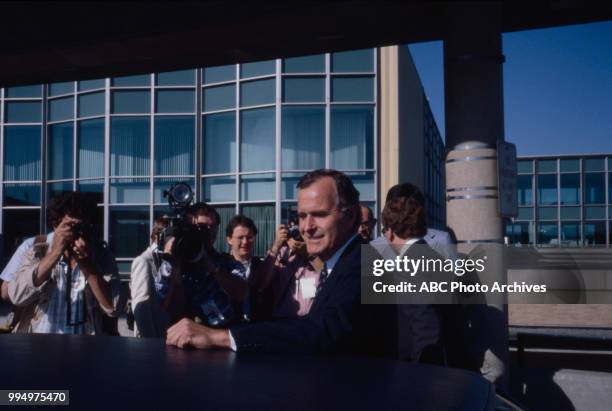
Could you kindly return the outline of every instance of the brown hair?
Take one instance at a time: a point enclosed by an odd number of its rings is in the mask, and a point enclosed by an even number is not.
[[[228,223],[226,230],[226,237],[233,237],[233,232],[236,227],[241,226],[245,227],[251,231],[253,235],[257,235],[257,228],[254,223],[252,219],[242,215],[235,215]]]
[[[394,234],[403,239],[423,236],[427,233],[426,217],[424,208],[418,200],[413,197],[397,197],[386,203],[382,213],[382,219],[383,225],[386,229],[390,229]]]

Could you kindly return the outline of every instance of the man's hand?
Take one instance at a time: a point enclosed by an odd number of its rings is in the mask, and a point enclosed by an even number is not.
[[[72,246],[72,253],[74,257],[80,265],[88,265],[90,261],[91,252],[88,244],[85,239],[81,238],[77,238],[74,242]]]
[[[281,224],[278,228],[276,233],[276,237],[273,245],[270,251],[274,254],[278,254],[278,252],[282,246],[286,243],[289,237],[289,231],[285,225]]]
[[[69,246],[75,239],[73,231],[73,226],[81,222],[80,220],[69,216],[64,216],[61,221],[59,225],[54,229],[54,235],[52,244],[50,250],[51,255],[59,257]]]
[[[212,329],[202,325],[196,324],[194,321],[184,318],[168,329],[167,334],[166,344],[176,346],[180,348],[192,347],[200,349],[223,348],[231,349],[229,334],[229,330],[224,330]]]
[[[298,254],[305,255],[307,254],[306,250],[306,246],[305,242],[294,240],[296,239],[290,238],[287,242],[287,244],[289,248],[293,253]]]

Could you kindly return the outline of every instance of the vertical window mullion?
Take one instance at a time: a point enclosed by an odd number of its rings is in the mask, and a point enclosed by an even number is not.
[[[150,91],[151,95],[150,100],[150,128],[149,126],[150,134],[150,148],[149,187],[149,232],[151,232],[153,225],[154,203],[154,186],[155,164],[155,120],[156,116],[155,111],[155,102],[156,98],[155,87],[155,75],[153,72],[150,76]]]
[[[325,57],[325,141],[324,160],[325,168],[330,168],[331,146],[331,137],[330,133],[331,129],[331,109],[330,105],[331,99],[331,54],[326,52]]]
[[[276,59],[276,80],[275,91],[276,95],[275,102],[275,170],[276,168],[275,177],[275,223],[278,227],[281,223],[281,152],[282,154],[281,145],[281,141],[282,137],[281,132],[282,123],[281,116],[282,104],[281,106],[282,96],[282,75],[281,77],[282,69],[282,59]]]
[[[41,139],[40,147],[41,163],[41,176],[40,189],[41,199],[40,208],[41,206],[40,215],[40,233],[46,233],[46,207],[47,201],[46,197],[47,163],[47,140],[48,136],[47,123],[48,109],[47,111],[48,97],[48,85],[44,84],[42,87],[42,99],[41,103],[42,105],[41,112],[42,110]]]
[[[241,137],[240,133],[241,127],[240,108],[240,65],[236,64],[235,109],[235,139],[236,143],[235,152],[235,201],[234,203],[235,207],[235,213],[240,214],[239,206],[240,198],[240,183],[241,185],[240,177],[241,157],[240,159]]]
[[[109,211],[110,195],[110,125],[111,117],[110,119],[111,104],[110,85],[111,79],[106,77],[105,82],[105,93],[104,138],[104,184],[103,201],[104,241],[109,242],[109,237],[110,209]]]

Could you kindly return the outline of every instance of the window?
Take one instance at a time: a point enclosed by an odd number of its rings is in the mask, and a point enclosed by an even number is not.
[[[241,83],[240,88],[241,96],[240,107],[257,105],[272,104],[275,102],[275,82],[274,78],[269,80],[265,80],[245,82]]]
[[[203,111],[214,111],[235,108],[236,92],[235,85],[231,85],[205,88],[203,92]]]
[[[283,102],[325,102],[325,82],[323,78],[313,77],[292,77],[283,79]]]
[[[373,72],[373,49],[364,49],[362,50],[357,50],[333,53],[331,57],[332,61],[332,72]]]
[[[4,181],[29,181],[41,179],[41,127],[37,126],[6,126],[4,140]]]
[[[307,170],[320,168],[324,166],[325,132],[325,110],[323,106],[318,107],[314,106],[312,107],[283,107],[282,112],[282,149],[281,158],[283,170]]]
[[[241,208],[241,213],[253,220],[258,230],[258,232],[254,248],[254,255],[263,257],[274,240],[276,228],[275,225],[275,209],[274,205],[243,205]]]
[[[156,117],[155,122],[155,175],[190,175],[194,174],[194,154],[195,118],[191,116],[174,116],[170,117]]]
[[[241,74],[241,78],[253,77],[274,74],[276,66],[275,60],[270,60],[268,61],[264,61],[249,63],[242,64],[240,67]]]
[[[372,77],[336,77],[332,79],[332,101],[337,102],[348,102],[350,101],[369,102],[374,100],[374,83]]]
[[[116,117],[111,119],[111,170],[110,172],[112,176],[145,176],[149,175],[150,148],[149,144],[150,138],[150,133],[149,118],[145,117]]]
[[[5,105],[6,110],[5,115],[5,121],[8,123],[38,123],[42,121],[42,104],[39,102],[30,102],[15,101],[11,102],[6,102]]]
[[[538,225],[538,244],[543,245],[558,245],[558,228],[556,223],[543,223]]]
[[[114,91],[112,94],[112,112],[121,114],[142,113],[150,113],[150,91]]]
[[[518,204],[522,206],[529,205],[533,205],[533,192],[532,185],[533,175],[517,175],[517,188]]]
[[[331,109],[331,150],[330,159],[331,167],[339,170],[373,168],[373,108],[369,106],[333,106]]]
[[[158,90],[156,97],[156,112],[161,113],[191,113],[195,112],[195,94],[193,90]]]
[[[321,55],[315,55],[298,57],[288,58],[284,59],[283,64],[283,73],[321,73],[325,71],[325,55],[319,54]]]
[[[112,85],[116,87],[137,87],[150,86],[151,81],[149,73],[142,75],[136,75],[130,76],[116,77],[112,79]]]
[[[203,73],[203,80],[205,84],[209,84],[234,80],[236,79],[236,65],[225,65],[227,66],[210,67],[204,68]]]
[[[537,175],[538,189],[538,204],[543,205],[557,205],[557,174],[553,175]]]
[[[584,204],[605,204],[605,173],[584,173]]]
[[[275,169],[275,108],[264,108],[260,109],[241,111],[241,136],[240,159],[241,171],[250,171],[271,170]]]
[[[50,180],[59,179],[67,179],[73,177],[73,125],[71,121],[70,123],[62,123],[49,126],[48,145],[48,177]]]
[[[102,91],[98,93],[92,93],[80,95],[78,99],[78,107],[79,117],[87,117],[101,115],[105,114],[105,95]]]
[[[234,172],[236,168],[236,116],[234,112],[213,114],[204,117],[203,126],[203,153],[202,157],[203,161],[203,174],[210,174]]]
[[[149,219],[149,211],[148,207],[113,207],[110,209],[109,228],[109,243],[111,250],[115,257],[122,258],[129,258],[137,256],[150,244]]]
[[[168,72],[158,73],[156,77],[158,86],[187,86],[195,84],[195,71],[191,69],[187,70],[183,70]]]
[[[570,174],[561,174],[560,178],[561,180],[561,190],[560,194],[561,198],[561,205],[567,205],[580,204],[580,174],[576,173]]]
[[[104,176],[104,119],[92,119],[78,122],[78,178],[95,177],[100,177]]]

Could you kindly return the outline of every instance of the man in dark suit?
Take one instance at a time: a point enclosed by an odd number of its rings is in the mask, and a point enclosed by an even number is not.
[[[360,308],[360,260],[361,256],[360,241],[356,233],[360,222],[359,193],[346,175],[334,170],[321,169],[307,173],[298,184],[298,212],[300,232],[306,243],[308,254],[317,256],[325,263],[321,271],[319,284],[316,288],[314,302],[308,314],[297,319],[290,319],[240,325],[227,329],[214,329],[197,324],[190,320],[184,319],[168,329],[166,344],[182,347],[211,348],[224,348],[242,351],[331,352],[348,350],[355,342],[355,328]]]

